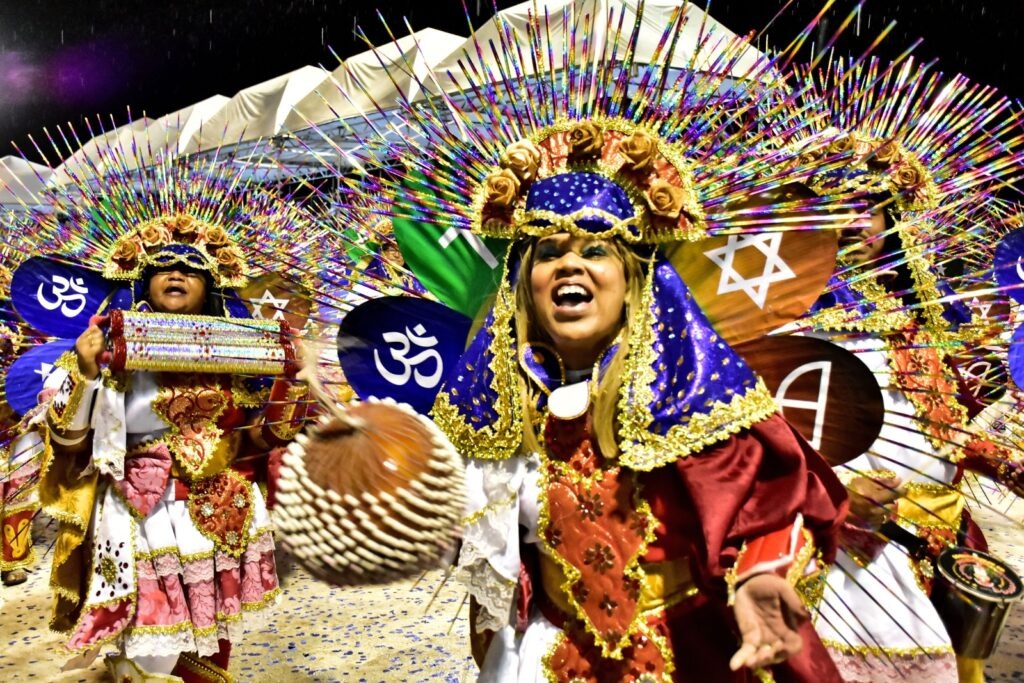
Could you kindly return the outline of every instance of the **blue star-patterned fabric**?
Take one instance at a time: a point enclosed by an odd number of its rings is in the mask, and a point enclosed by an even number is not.
[[[586,208],[598,209],[621,220],[632,218],[635,214],[635,210],[625,190],[614,182],[596,173],[590,172],[569,172],[540,180],[531,187],[526,202],[527,214],[534,211],[549,211],[561,216],[568,216]],[[586,231],[599,232],[612,228],[613,224],[607,216],[594,216],[578,219],[575,224]],[[550,225],[550,221],[540,218],[529,221],[535,226]]]

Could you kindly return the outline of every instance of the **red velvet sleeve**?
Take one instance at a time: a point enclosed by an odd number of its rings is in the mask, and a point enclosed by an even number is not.
[[[735,564],[739,550],[743,544],[787,528],[802,514],[803,523],[827,562],[834,558],[838,530],[846,514],[847,504],[846,491],[825,461],[780,415],[776,415],[700,453],[677,461],[675,466],[692,503],[697,525],[703,535],[705,580],[724,577],[727,570]]]

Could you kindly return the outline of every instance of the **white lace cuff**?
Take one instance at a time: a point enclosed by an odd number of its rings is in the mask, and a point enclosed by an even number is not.
[[[525,470],[525,461],[521,458],[512,458],[504,461],[468,461],[466,478],[468,507],[459,561],[459,576],[480,608],[477,623],[477,631],[491,630],[495,631],[510,623],[514,605],[520,566],[519,541],[519,497]]]

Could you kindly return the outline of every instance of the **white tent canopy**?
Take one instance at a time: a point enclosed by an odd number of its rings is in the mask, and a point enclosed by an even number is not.
[[[177,138],[176,129],[168,126],[169,122],[143,117],[90,139],[55,169],[48,184],[56,185],[103,176],[116,171],[126,172],[150,166],[165,155],[175,155]]]
[[[530,16],[539,11],[541,25],[547,25],[551,39],[550,52],[558,61],[563,53],[566,16],[576,31],[585,31],[592,50],[609,56],[624,51],[636,23],[638,1],[634,0],[548,0],[535,3],[529,0],[498,13],[467,40],[466,45],[435,67],[436,77],[443,92],[463,91],[468,83],[464,73],[465,65],[471,62],[486,73],[498,73],[499,64],[503,67],[505,36],[511,35],[516,44],[510,48],[522,55],[522,76],[535,73],[531,55],[525,47]],[[729,76],[740,79],[758,77],[767,64],[763,54],[748,45],[737,52],[734,46],[738,36],[691,3],[681,0],[646,0],[634,56],[636,63],[650,63],[656,54],[661,38],[677,12],[683,10],[682,26],[668,67],[703,72],[727,56],[732,65]]]
[[[173,142],[173,148],[169,143],[168,150],[176,155],[204,128],[209,120],[228,104],[229,98],[222,95],[215,95],[197,103],[158,118],[155,124],[164,126],[166,130],[174,134],[168,136],[168,143]]]
[[[181,145],[200,129],[204,121],[210,118],[228,102],[228,98],[217,95],[157,119],[144,117],[88,140],[73,154],[57,167],[49,181],[51,185],[65,184],[77,178],[81,180],[102,176],[115,170],[126,172],[153,165],[163,158],[179,155]],[[108,167],[112,162],[116,169]]]
[[[378,110],[394,108],[401,98],[412,100],[418,96],[417,81],[426,79],[433,68],[465,43],[465,37],[428,28],[346,59],[323,83],[296,104],[284,123],[284,129],[299,130],[313,125],[355,117]]]
[[[50,177],[54,171],[47,166],[31,162],[16,156],[5,156],[0,158],[0,205],[5,209],[16,209],[20,206],[32,206],[39,203],[39,196],[44,190]]]
[[[427,29],[346,60],[321,86],[299,103],[284,124],[293,134],[277,138],[274,145],[254,143],[236,158],[259,159],[265,178],[328,173],[328,166],[341,170],[353,165],[351,153],[371,128],[389,135],[401,136],[401,121],[396,119],[402,97],[412,102],[443,92],[452,95],[467,89],[466,67],[496,79],[501,72],[510,73],[508,53],[522,54],[520,76],[527,77],[533,73],[531,51],[526,47],[529,15],[538,7],[530,0],[501,12],[457,46],[453,35]],[[635,51],[636,63],[653,60],[665,31],[682,11],[682,20],[669,67],[676,72],[708,70],[716,63],[716,71],[729,64],[728,78],[765,78],[768,61],[758,50],[738,42],[738,36],[685,0],[646,0]],[[605,54],[622,53],[636,23],[637,1],[593,0],[542,0],[538,10],[547,16],[552,54],[561,55],[565,16],[580,30],[586,29],[590,45],[606,45]],[[270,168],[272,158],[279,168]]]
[[[588,35],[588,44],[602,54],[622,53],[636,23],[637,0],[535,0],[530,0],[499,13],[467,39],[429,28],[349,58],[331,73],[320,67],[307,66],[242,90],[229,99],[215,96],[157,120],[142,119],[90,141],[64,163],[50,183],[66,182],[72,172],[78,177],[105,171],[94,167],[97,148],[120,149],[127,169],[135,167],[126,152],[134,145],[154,158],[157,153],[184,156],[199,153],[208,156],[217,152],[220,163],[233,163],[267,181],[328,173],[350,167],[352,151],[371,128],[399,134],[400,121],[394,120],[403,99],[412,102],[443,92],[454,95],[468,87],[464,69],[471,65],[480,74],[509,73],[509,52],[520,56],[518,76],[529,77],[533,72],[532,55],[525,48],[530,14],[536,10],[547,17],[552,55],[562,55],[565,18]],[[635,51],[635,62],[651,61],[664,33],[681,10],[684,14],[670,66],[674,70],[702,71],[724,63],[731,64],[729,76],[736,79],[765,78],[767,58],[751,46],[736,47],[737,36],[695,6],[680,0],[646,0]],[[144,166],[148,157],[135,154]]]
[[[273,136],[282,130],[282,126],[292,107],[327,78],[328,73],[320,67],[305,66],[291,72],[240,91],[203,125],[202,129],[182,146],[181,154],[188,154],[244,141]]]

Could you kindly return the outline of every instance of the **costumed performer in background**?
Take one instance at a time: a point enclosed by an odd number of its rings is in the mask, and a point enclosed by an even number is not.
[[[808,74],[816,102],[844,132],[826,148],[808,148],[808,158],[830,169],[811,183],[819,193],[858,192],[870,197],[874,205],[869,226],[843,230],[839,266],[830,293],[817,304],[810,318],[795,324],[854,353],[874,374],[883,394],[885,417],[880,434],[866,453],[835,469],[851,492],[850,514],[840,535],[843,541],[815,619],[818,631],[847,681],[982,681],[983,662],[955,657],[947,629],[928,596],[935,553],[951,545],[968,545],[985,550],[980,530],[971,523],[959,485],[967,468],[995,478],[1020,494],[1022,483],[1019,456],[999,447],[969,423],[949,356],[973,342],[970,331],[991,329],[989,325],[972,325],[968,318],[958,332],[940,298],[952,294],[935,264],[953,259],[965,240],[948,241],[961,217],[983,202],[991,182],[1021,166],[1020,145],[986,157],[979,150],[1001,136],[1012,121],[1005,99],[957,76],[938,87],[940,76],[910,62],[884,69],[876,62],[851,70],[835,66],[816,81]],[[928,540],[932,556],[913,558],[907,549],[876,534],[880,526],[891,519]],[[971,118],[986,121],[986,127],[949,145],[946,134],[964,116],[957,103],[971,100],[978,109]],[[841,91],[830,84],[846,83]]]
[[[204,330],[199,314],[223,320],[232,296],[225,290],[246,283],[243,235],[258,245],[269,236],[256,237],[264,225],[301,227],[270,214],[285,203],[265,194],[248,198],[223,179],[165,169],[176,187],[203,188],[203,197],[136,194],[133,188],[107,184],[106,206],[124,201],[123,211],[107,213],[110,223],[98,226],[83,212],[76,227],[90,236],[105,277],[132,286],[136,310],[153,312],[148,334],[179,336],[192,352],[167,339],[142,352],[170,359],[156,371],[110,372],[102,367],[107,349],[101,320],[84,330],[47,381],[47,448],[41,486],[45,506],[61,523],[50,582],[56,596],[52,627],[66,634],[71,651],[95,653],[105,644],[115,643],[119,653],[106,661],[117,681],[226,681],[231,642],[240,639],[245,622],[271,605],[279,592],[270,519],[260,489],[231,466],[234,460],[261,454],[290,441],[303,423],[305,387],[286,370],[269,385],[244,376],[246,351],[236,346],[218,355],[217,341],[189,339],[190,330]],[[294,359],[293,341],[285,326],[270,338],[286,359]]]
[[[36,559],[32,541],[32,524],[39,507],[37,486],[40,456],[42,452],[40,440],[35,430],[21,430],[19,418],[8,404],[4,396],[0,394],[0,532],[2,536],[0,540],[0,568],[3,584],[9,586],[19,585],[28,579],[27,569],[35,563]],[[0,324],[0,372],[5,372],[20,352],[24,341],[22,325],[13,319],[9,324]],[[8,309],[11,275],[6,265],[0,263],[0,299]]]

